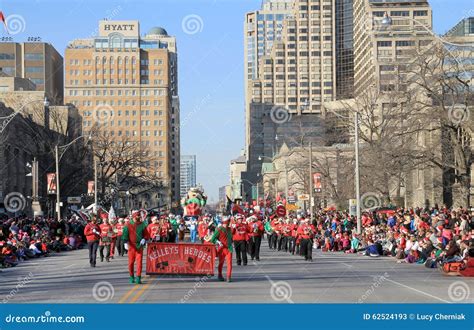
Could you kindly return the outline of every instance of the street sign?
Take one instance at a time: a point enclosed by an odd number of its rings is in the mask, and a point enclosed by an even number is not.
[[[296,204],[287,204],[286,206],[286,210],[289,211],[296,211],[298,208]]]
[[[298,196],[298,200],[303,201],[308,201],[310,197],[309,196],[308,194],[302,194]]]
[[[70,204],[80,204],[81,202],[81,197],[68,197],[67,199],[67,203]]]
[[[288,196],[287,200],[288,204],[295,204],[296,202],[296,196],[292,195]]]
[[[351,216],[355,216],[356,214],[357,203],[357,199],[349,199],[349,208],[350,214]]]

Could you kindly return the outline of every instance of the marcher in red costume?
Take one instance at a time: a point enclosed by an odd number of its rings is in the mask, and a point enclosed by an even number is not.
[[[233,245],[232,236],[232,232],[229,226],[229,218],[225,217],[222,221],[222,226],[218,227],[215,231],[210,241],[213,243],[218,245],[217,254],[219,262],[218,267],[218,279],[222,281],[225,280],[222,274],[224,262],[226,262],[227,266],[227,282],[231,282],[232,268],[232,254],[233,250],[232,243]]]
[[[143,250],[149,235],[144,222],[142,222],[141,216],[139,211],[137,211],[132,213],[132,219],[124,228],[122,237],[124,242],[125,247],[128,251],[128,265],[130,277],[130,283],[141,284],[142,263],[143,255]],[[134,277],[134,267],[135,261],[137,264],[137,278]]]

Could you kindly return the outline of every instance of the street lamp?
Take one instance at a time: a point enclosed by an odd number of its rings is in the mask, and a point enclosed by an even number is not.
[[[127,213],[130,214],[130,194],[131,194],[129,190],[126,191],[127,205]]]
[[[59,168],[59,164],[60,160],[70,146],[76,142],[80,139],[85,137],[85,135],[81,135],[69,143],[65,145],[60,146],[58,145],[55,146],[55,152],[56,174],[56,206],[57,220],[59,221],[61,220],[60,207],[60,185]],[[64,148],[62,151],[61,155],[59,155],[59,148]],[[49,106],[49,102],[45,98],[44,105],[48,104]],[[87,140],[91,140],[91,135],[89,135]],[[97,187],[95,187],[96,191]]]

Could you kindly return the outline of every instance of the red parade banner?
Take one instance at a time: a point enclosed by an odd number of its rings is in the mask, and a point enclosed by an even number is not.
[[[57,187],[56,180],[56,173],[47,173],[47,194],[52,195],[56,194],[56,185]]]
[[[172,274],[177,275],[181,274],[188,275],[214,275],[214,265],[216,253],[215,245],[211,244],[173,243],[148,243],[147,249],[146,270],[146,275],[157,275]]]
[[[317,192],[321,192],[322,190],[321,173],[313,173],[313,183],[314,191]]]

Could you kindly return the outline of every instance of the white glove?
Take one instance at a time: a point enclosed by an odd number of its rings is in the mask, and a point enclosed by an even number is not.
[[[101,234],[95,229],[93,229],[93,233],[94,233],[98,235]]]
[[[126,251],[127,249],[127,252],[129,248],[128,243],[124,243],[124,247]]]
[[[140,241],[140,245],[145,245],[146,244],[146,240],[144,238]]]

